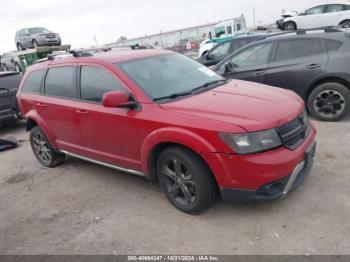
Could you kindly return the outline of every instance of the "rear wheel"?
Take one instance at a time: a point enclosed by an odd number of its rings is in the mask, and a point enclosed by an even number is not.
[[[203,161],[194,153],[186,149],[179,147],[172,147],[164,150],[160,155],[157,164],[157,170],[161,185],[164,192],[169,201],[178,209],[186,213],[196,213],[208,208],[216,199],[216,183],[210,171]]]
[[[19,43],[17,43],[17,50],[19,51],[23,51],[24,50],[23,46]]]
[[[296,24],[294,23],[296,22],[289,21],[285,23],[283,27],[283,30],[288,31],[295,31],[297,28]]]
[[[54,150],[46,137],[39,127],[35,127],[31,130],[30,135],[30,141],[32,149],[36,157],[39,161],[40,163],[46,167],[54,167],[60,164],[64,161],[64,155]]]
[[[343,28],[350,28],[350,20],[346,20],[342,22],[341,21],[340,26]]]
[[[308,109],[311,114],[316,118],[322,121],[338,121],[344,118],[347,114],[349,110],[350,106],[350,92],[348,88],[342,84],[334,82],[328,82],[320,85],[314,89],[311,93],[308,98]]]

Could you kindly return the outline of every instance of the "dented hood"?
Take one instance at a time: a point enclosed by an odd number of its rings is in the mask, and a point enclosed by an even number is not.
[[[165,110],[207,119],[219,121],[240,126],[250,132],[278,127],[290,121],[303,112],[304,108],[304,103],[302,99],[293,92],[279,88],[240,80],[233,80],[221,86],[206,92],[202,93],[176,101],[170,103],[162,104],[161,107]]]

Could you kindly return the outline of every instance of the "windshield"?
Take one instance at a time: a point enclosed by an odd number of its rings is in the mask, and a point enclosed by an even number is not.
[[[34,28],[29,28],[28,30],[30,34],[35,34],[46,33],[50,33],[47,29],[38,27]]]
[[[189,92],[195,88],[210,82],[223,80],[223,78],[211,70],[189,58],[179,54],[169,54],[165,55],[160,55],[138,60],[129,61],[117,64],[138,86],[154,100],[158,98],[169,96],[173,94]]]

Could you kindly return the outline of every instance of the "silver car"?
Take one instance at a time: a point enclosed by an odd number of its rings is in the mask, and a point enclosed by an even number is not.
[[[2,67],[4,71],[14,71],[21,72],[20,62],[18,57],[16,53],[16,51],[11,51],[3,54],[1,58],[1,67]]]
[[[15,37],[15,42],[17,49],[17,50],[21,51],[26,49],[27,48],[35,48],[39,46],[60,46],[61,44],[61,39],[59,35],[50,31],[45,28],[41,27],[34,27],[32,28],[25,28],[17,31]]]

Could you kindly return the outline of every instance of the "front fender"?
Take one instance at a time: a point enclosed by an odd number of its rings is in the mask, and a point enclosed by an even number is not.
[[[36,110],[29,110],[25,116],[26,120],[30,119],[36,122],[37,126],[41,129],[49,141],[50,145],[55,149],[58,149],[56,142],[56,138],[54,134],[42,118],[37,112]]]
[[[142,168],[146,175],[148,175],[149,166],[148,165],[148,158],[153,148],[158,145],[162,143],[174,143],[182,145],[190,149],[199,154],[203,152],[217,152],[214,146],[201,136],[191,131],[185,129],[179,128],[173,128],[169,127],[156,130],[147,136],[142,145],[141,150],[141,156]]]

